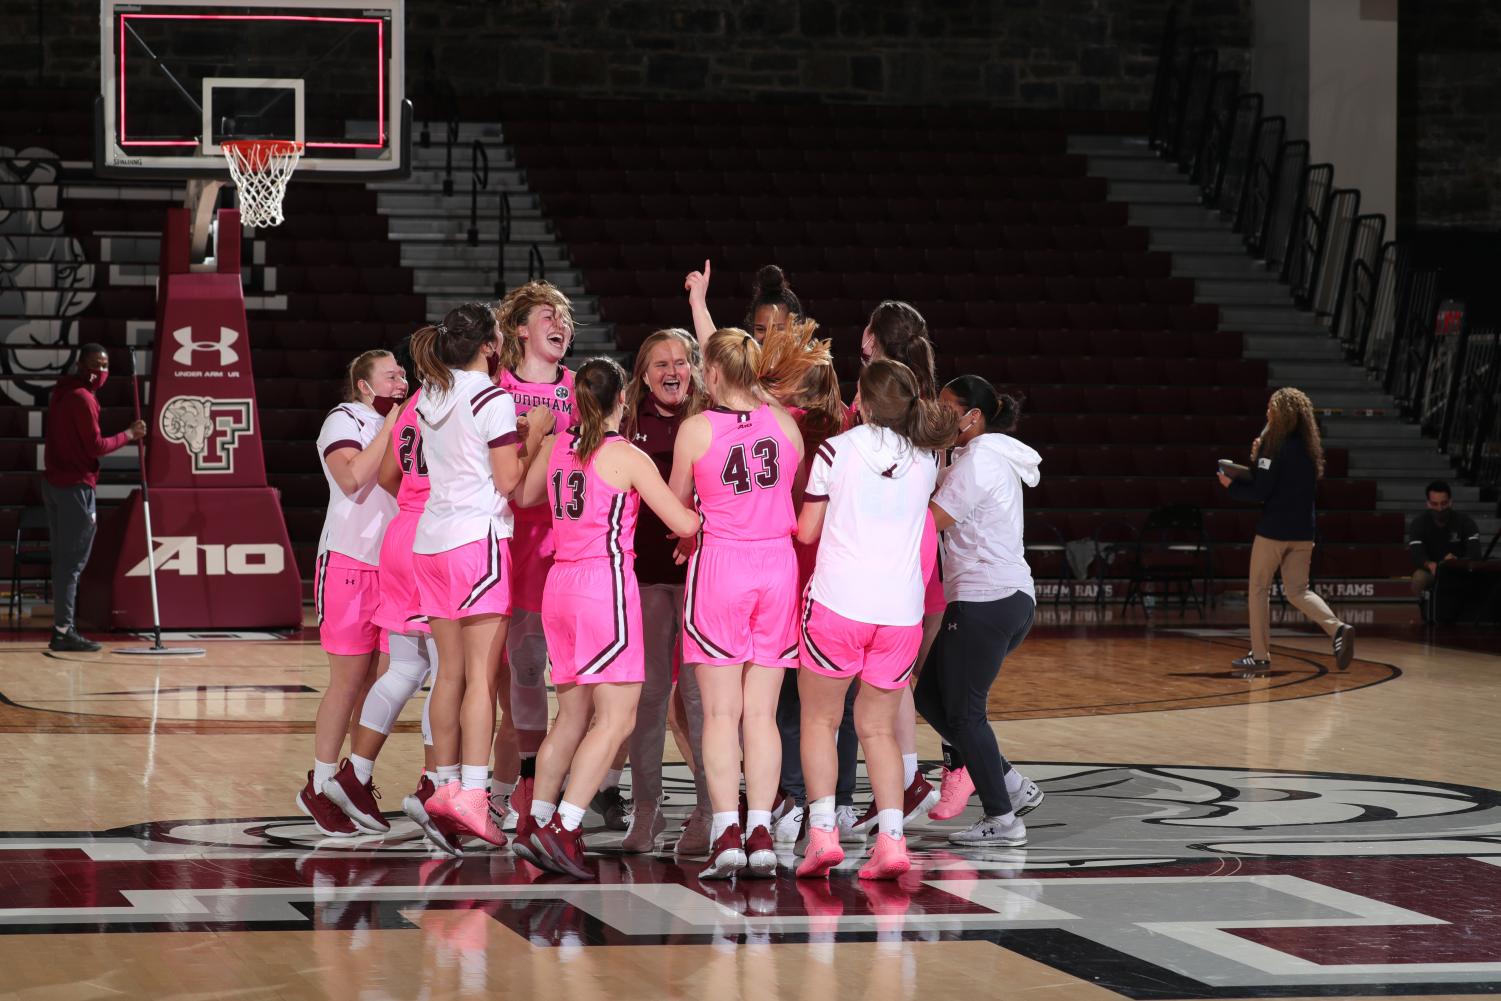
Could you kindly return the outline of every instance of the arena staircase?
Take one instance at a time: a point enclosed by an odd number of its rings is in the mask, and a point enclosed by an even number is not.
[[[1422,508],[1426,483],[1453,476],[1449,462],[1415,424],[1404,420],[1395,401],[1358,365],[1348,361],[1342,348],[1313,314],[1296,306],[1286,285],[1247,252],[1242,236],[1216,211],[1202,205],[1198,189],[1140,138],[1121,136],[1075,136],[1070,150],[1088,155],[1090,175],[1107,179],[1111,198],[1128,203],[1131,223],[1149,228],[1151,249],[1172,253],[1172,275],[1195,280],[1196,300],[1220,305],[1220,328],[1243,332],[1245,356],[1267,361],[1269,387],[1296,386],[1309,394],[1321,414],[1326,444],[1348,449],[1350,476],[1376,481],[1378,511],[1413,513]],[[1473,512],[1480,510],[1478,488],[1454,483],[1454,504]]]
[[[535,277],[546,277],[573,301],[577,325],[574,356],[614,351],[613,328],[600,322],[598,301],[586,294],[581,273],[570,265],[565,247],[544,215],[539,197],[528,188],[524,171],[517,166],[514,151],[504,143],[501,126],[495,124],[461,123],[451,149],[445,137],[437,137],[428,145],[414,144],[410,178],[367,185],[376,193],[379,212],[389,220],[391,237],[401,244],[401,262],[414,273],[414,290],[427,298],[427,316],[436,320],[461,302],[497,298],[496,280],[502,258],[499,239],[508,206],[509,237],[504,248],[504,288],[513,288]],[[476,143],[485,150],[482,158],[474,150]],[[444,194],[447,179],[451,179],[450,193]]]

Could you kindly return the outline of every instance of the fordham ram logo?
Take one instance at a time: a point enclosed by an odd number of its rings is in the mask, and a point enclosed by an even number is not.
[[[169,399],[162,409],[159,420],[161,433],[167,441],[182,445],[190,454],[193,473],[217,474],[234,472],[234,452],[241,437],[254,432],[254,407],[251,399],[229,399],[182,395]]]

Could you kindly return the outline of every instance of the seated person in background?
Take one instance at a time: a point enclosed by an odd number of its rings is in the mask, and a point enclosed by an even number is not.
[[[1412,577],[1413,594],[1421,599],[1434,586],[1439,564],[1450,560],[1480,558],[1479,528],[1471,517],[1452,508],[1452,490],[1446,481],[1434,481],[1428,485],[1426,492],[1426,510],[1412,519],[1409,525],[1407,546],[1415,567]]]

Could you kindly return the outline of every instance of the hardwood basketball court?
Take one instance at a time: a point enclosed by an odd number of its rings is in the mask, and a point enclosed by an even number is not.
[[[791,878],[709,885],[666,850],[635,858],[610,850],[619,835],[593,829],[597,885],[542,875],[504,853],[436,856],[397,811],[389,837],[323,843],[291,803],[309,754],[311,721],[327,670],[312,634],[196,638],[204,658],[128,658],[112,654],[50,655],[41,636],[14,633],[0,648],[0,754],[14,785],[0,848],[0,952],[10,996],[31,998],[239,996],[243,998],[541,996],[560,990],[576,997],[973,997],[1026,989],[1057,997],[1205,998],[1494,992],[1501,983],[1501,938],[1493,910],[1501,885],[1501,747],[1489,698],[1500,663],[1484,635],[1447,646],[1406,623],[1406,609],[1364,612],[1358,657],[1346,674],[1335,671],[1323,636],[1278,626],[1271,679],[1232,679],[1227,662],[1244,648],[1233,610],[1205,626],[1195,616],[1073,624],[1093,611],[1043,608],[1042,620],[993,691],[993,715],[1004,747],[1047,791],[1024,850],[953,850],[934,821],[910,832],[918,869],[893,887],[861,884],[856,852],[824,889]],[[392,809],[420,765],[415,699],[377,770]],[[693,796],[685,769],[668,767],[669,815],[686,816]],[[937,743],[925,725],[920,738],[925,767],[936,771]]]

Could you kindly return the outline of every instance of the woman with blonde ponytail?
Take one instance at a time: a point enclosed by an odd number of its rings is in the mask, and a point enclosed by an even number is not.
[[[762,349],[744,329],[716,330],[704,350],[705,378],[714,407],[683,422],[676,439],[671,487],[685,505],[696,499],[703,518],[702,543],[692,555],[685,592],[683,658],[685,669],[694,671],[704,699],[703,761],[712,808],[710,858],[700,878],[730,878],[743,870],[763,879],[775,874],[777,863],[771,826],[780,768],[781,744],[774,717],[784,670],[796,665],[797,564],[791,538],[794,527],[793,486],[803,454],[803,439],[791,415],[768,403],[759,376]],[[747,801],[746,836],[742,838],[738,806],[743,742]]]
[[[651,459],[619,434],[624,411],[625,372],[612,359],[594,358],[577,372],[576,426],[541,442],[520,494],[521,504],[543,504],[551,517],[555,551],[544,592],[541,617],[558,697],[558,714],[539,750],[530,811],[518,823],[514,852],[539,866],[578,878],[594,878],[584,859],[581,822],[617,751],[632,729],[645,672],[641,602],[634,569],[634,538],[640,504],[643,500],[678,538],[689,538],[699,529],[699,516],[670,492]]]
[[[353,821],[324,793],[337,774],[354,782],[351,763],[338,764],[345,735],[361,694],[386,664],[385,637],[374,619],[379,600],[380,545],[385,529],[397,512],[394,499],[378,487],[378,471],[407,388],[405,375],[389,351],[371,350],[350,362],[345,401],[328,412],[315,445],[329,488],[329,503],[318,546],[314,588],[320,643],[329,660],[329,683],[319,704],[315,726],[314,764],[296,798],[297,806],[326,837],[353,837],[368,828]]]

